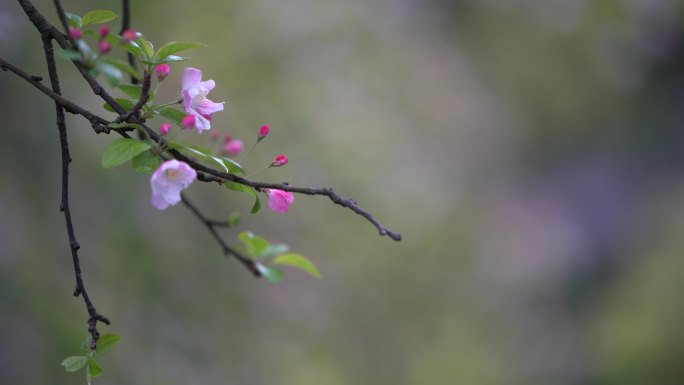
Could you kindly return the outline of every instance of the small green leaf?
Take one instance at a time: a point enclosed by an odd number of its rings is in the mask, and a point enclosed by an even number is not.
[[[262,258],[269,258],[274,257],[278,255],[283,254],[289,251],[289,246],[285,244],[273,244],[263,251],[261,256],[259,257]]]
[[[70,356],[65,359],[61,364],[67,372],[74,372],[79,370],[85,365],[88,360],[88,356]]]
[[[79,27],[79,29],[82,25],[82,18],[78,15],[67,12],[65,12],[69,25],[73,27]]]
[[[157,60],[152,63],[154,64],[160,64],[172,62],[177,62],[186,61],[190,59],[189,57],[183,57],[174,55],[170,55],[165,58],[160,60]]]
[[[97,343],[97,347],[96,352],[99,354],[104,354],[121,341],[122,337],[117,334],[113,333],[108,333],[101,336]]]
[[[120,70],[128,74],[137,80],[141,80],[139,73],[128,63],[120,60],[108,58],[101,59],[109,64],[114,66]],[[151,94],[150,100],[153,99]]]
[[[177,42],[173,41],[166,44],[159,49],[155,57],[155,60],[162,60],[175,53],[194,48],[201,48],[206,47],[206,44],[198,42]]]
[[[234,212],[230,214],[228,218],[228,222],[231,227],[235,227],[239,225],[241,221],[241,217],[240,213],[236,212]]]
[[[137,101],[128,99],[120,98],[115,98],[115,101],[126,111],[130,111],[135,105]],[[103,106],[104,109],[108,111],[116,113],[116,112],[113,107],[112,107],[107,103],[106,102]]]
[[[245,185],[230,181],[224,181],[223,184],[226,188],[236,191],[244,192],[254,196],[255,202],[249,213],[255,214],[261,209],[261,205],[258,193],[253,187]]]
[[[142,53],[146,56],[146,60],[150,60],[153,56],[154,55],[154,51],[153,44],[149,41],[141,37],[138,39],[139,45],[140,45],[142,49]]]
[[[91,343],[92,339],[91,335],[87,335],[82,341],[80,345],[80,350],[84,353],[89,353],[91,350]]]
[[[112,86],[116,86],[123,81],[123,73],[120,69],[113,65],[102,61],[98,61],[95,67],[95,71],[103,73]]]
[[[151,151],[147,151],[140,154],[133,158],[132,163],[133,168],[137,171],[147,173],[152,173],[158,169],[162,162],[162,159]]]
[[[242,167],[238,162],[232,159],[225,157],[220,158],[225,162],[226,162],[228,167],[231,171],[233,173],[238,173],[244,175],[245,175],[244,169]]]
[[[119,138],[112,142],[105,148],[102,159],[102,168],[109,168],[125,163],[141,153],[150,149],[152,145],[130,138]]]
[[[57,51],[57,55],[64,59],[69,60],[79,60],[83,57],[79,51],[67,50],[66,50],[59,48]]]
[[[297,268],[304,271],[308,273],[312,276],[321,279],[322,275],[315,265],[308,259],[300,254],[293,253],[289,253],[278,256],[273,259],[272,263],[276,264],[285,265]]]
[[[138,84],[120,84],[118,87],[120,90],[129,96],[135,99],[140,99],[140,98],[142,94],[142,86]]]
[[[254,258],[258,258],[262,256],[263,252],[271,246],[270,242],[264,238],[256,235],[248,231],[244,231],[238,234],[238,239],[245,244],[248,253]]]
[[[283,280],[284,275],[283,271],[275,267],[265,265],[258,263],[257,268],[262,275],[270,282],[274,283],[278,283]]]
[[[113,11],[107,10],[94,10],[87,13],[83,15],[82,22],[82,26],[87,26],[87,25],[104,23],[112,20],[118,17]]]
[[[127,42],[120,45],[121,48],[130,53],[140,60],[144,59],[143,55],[143,51],[141,47],[135,42]]]
[[[154,111],[172,121],[178,125],[182,125],[183,120],[187,114],[179,110],[173,108],[167,107],[152,107]]]
[[[88,365],[88,369],[87,371],[89,375],[93,378],[99,377],[102,373],[103,370],[101,366],[92,356],[88,356],[87,359]]]

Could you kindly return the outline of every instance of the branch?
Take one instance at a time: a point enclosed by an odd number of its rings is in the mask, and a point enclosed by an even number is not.
[[[116,123],[119,123],[130,120],[131,118],[136,117],[141,108],[146,104],[149,98],[149,91],[151,83],[151,77],[149,73],[145,70],[144,77],[141,92],[140,98],[131,110],[124,114],[119,116],[116,120]]]
[[[97,326],[98,321],[109,325],[110,322],[108,318],[98,313],[87,292],[82,276],[78,251],[81,247],[77,241],[71,215],[68,197],[69,181],[69,165],[71,161],[63,106],[57,101],[55,101],[56,115],[56,122],[58,126],[62,157],[62,178],[61,201],[60,209],[64,214],[68,238],[70,246],[76,282],[76,287],[74,292],[74,296],[81,296],[84,300],[89,317],[88,322],[88,330],[91,336],[91,350],[97,349],[97,342],[100,336]],[[46,33],[42,38],[44,50],[53,92],[59,96],[60,90],[59,82],[51,39]]]
[[[258,269],[256,262],[251,259],[244,256],[226,244],[224,240],[220,236],[215,229],[215,227],[220,226],[221,222],[214,221],[206,218],[185,196],[184,194],[181,194],[181,198],[184,205],[190,209],[200,221],[202,221],[212,235],[222,248],[224,255],[232,255],[257,277],[262,275]]]
[[[130,0],[122,0],[122,27],[119,35],[123,34],[123,32],[131,27],[131,19],[130,4]],[[136,69],[136,62],[135,57],[132,53],[128,52],[127,56],[130,66]],[[131,84],[137,84],[138,80],[134,77],[131,77]]]

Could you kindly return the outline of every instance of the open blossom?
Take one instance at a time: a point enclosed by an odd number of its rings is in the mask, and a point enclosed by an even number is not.
[[[284,165],[288,163],[290,161],[289,160],[286,155],[282,154],[280,154],[275,158],[271,164],[271,167],[279,167]]]
[[[242,141],[238,139],[232,139],[227,141],[226,141],[223,147],[223,151],[229,155],[231,156],[235,156],[239,155],[242,151],[244,147],[244,145]]]
[[[197,174],[195,170],[186,163],[174,159],[163,162],[152,176],[150,180],[152,191],[152,195],[151,202],[156,209],[162,210],[181,201],[180,192],[189,186],[196,178]]]
[[[267,191],[268,197],[268,204],[271,210],[275,212],[280,212],[284,213],[287,212],[294,201],[294,195],[290,192],[285,191],[276,189],[271,189]]]
[[[182,78],[182,93],[184,106],[187,113],[196,116],[196,122],[195,127],[200,133],[211,128],[210,122],[211,116],[214,112],[222,111],[224,109],[223,102],[217,103],[207,99],[207,95],[215,86],[214,80],[201,81],[202,75],[200,70],[193,68],[184,68]]]

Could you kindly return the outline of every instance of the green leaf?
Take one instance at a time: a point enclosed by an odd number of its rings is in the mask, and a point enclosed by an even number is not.
[[[88,360],[88,356],[70,356],[65,359],[61,364],[67,372],[74,372],[79,370],[85,365]]]
[[[269,241],[262,237],[260,237],[248,231],[244,231],[238,234],[238,239],[245,244],[247,251],[253,258],[258,258],[262,256],[264,251],[270,247],[271,245]]]
[[[160,48],[155,56],[155,60],[162,60],[175,53],[194,48],[201,48],[206,47],[206,44],[198,42],[177,42],[173,41],[166,44]]]
[[[67,12],[65,12],[65,15],[69,24],[73,27],[79,27],[79,29],[82,25],[82,18],[78,15]]]
[[[129,96],[135,99],[140,99],[140,98],[142,94],[142,86],[138,84],[120,84],[118,87],[120,90]]]
[[[103,370],[99,363],[91,356],[87,356],[88,365],[88,369],[87,371],[89,375],[93,378],[99,377],[102,373]]]
[[[144,59],[143,55],[143,51],[141,47],[135,42],[127,42],[120,45],[120,47],[126,51],[133,54],[134,55],[140,60]]]
[[[179,110],[173,108],[167,107],[152,107],[155,112],[165,117],[180,126],[183,120],[187,114]]]
[[[123,81],[123,72],[117,67],[111,64],[107,63],[103,61],[97,61],[95,68],[97,72],[101,72],[107,78],[111,85],[116,86]]]
[[[243,175],[245,175],[245,173],[241,165],[236,161],[232,159],[224,157],[220,158],[225,162],[227,162],[228,167],[231,171],[233,173],[239,173]]]
[[[92,385],[92,376],[91,376],[89,371],[87,369],[86,372],[87,385]]]
[[[162,162],[162,159],[151,151],[147,151],[140,154],[133,158],[132,163],[133,168],[137,171],[147,173],[152,173],[158,169]]]
[[[224,181],[223,184],[226,188],[236,191],[244,192],[250,194],[255,197],[255,202],[250,212],[255,215],[260,209],[261,205],[258,193],[253,187],[245,185],[230,181]]]
[[[87,13],[83,15],[82,22],[82,26],[87,26],[87,25],[104,23],[112,20],[118,17],[113,11],[107,10],[94,10]]]
[[[79,60],[83,57],[79,51],[67,50],[66,50],[59,48],[57,51],[57,55],[64,59],[69,60]]]
[[[183,57],[174,55],[170,55],[165,58],[160,60],[156,60],[152,63],[155,64],[160,64],[164,63],[177,62],[186,61],[190,59],[189,57]]]
[[[322,275],[315,265],[308,259],[300,254],[292,253],[287,253],[279,256],[273,259],[272,263],[276,264],[285,265],[297,268],[306,272],[312,276],[317,278],[322,279]]]
[[[235,227],[239,225],[241,221],[241,217],[240,213],[236,212],[234,212],[230,214],[228,218],[228,222],[231,227]]]
[[[115,98],[115,100],[125,111],[129,111],[132,110],[135,105],[137,101],[135,100],[126,99],[122,98]],[[108,111],[116,113],[116,112],[113,107],[112,107],[107,103],[106,102],[103,106],[104,109]]]
[[[227,173],[239,173],[244,174],[244,171],[240,165],[236,162],[227,158],[216,157],[208,154],[209,150],[193,145],[181,144],[176,144],[180,146],[179,150],[184,150],[192,154],[197,155],[204,159],[209,160],[218,165]]]
[[[142,80],[138,72],[131,65],[126,62],[120,60],[108,58],[101,59],[111,65],[128,74],[138,80]],[[150,100],[152,100],[152,94],[150,91]]]
[[[264,265],[259,263],[257,264],[257,268],[262,275],[270,282],[274,283],[278,283],[283,280],[284,275],[283,271],[275,267],[269,266]]]
[[[80,345],[80,350],[85,353],[89,353],[91,350],[91,343],[92,339],[91,335],[87,335],[82,341]]]
[[[269,258],[274,257],[278,255],[283,254],[289,251],[289,246],[285,244],[273,244],[263,251],[261,256],[259,257],[262,258]]]
[[[101,336],[97,343],[97,347],[96,352],[99,354],[104,354],[121,341],[122,337],[117,334],[113,333],[108,333]]]
[[[109,168],[125,163],[141,153],[150,149],[152,145],[130,138],[119,138],[112,142],[105,148],[102,159],[102,168]]]
[[[153,44],[149,41],[141,37],[138,40],[139,44],[142,48],[142,52],[145,56],[146,60],[148,60],[152,58],[154,54],[154,51]]]

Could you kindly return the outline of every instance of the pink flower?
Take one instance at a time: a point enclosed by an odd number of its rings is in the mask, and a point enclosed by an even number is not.
[[[162,136],[163,136],[167,135],[170,131],[172,129],[172,125],[169,123],[164,123],[160,126],[159,131]]]
[[[77,27],[71,27],[69,30],[69,36],[74,39],[76,40],[81,39],[83,34],[81,29]]]
[[[215,86],[214,80],[201,81],[202,75],[200,70],[193,68],[186,68],[183,70],[182,83],[182,95],[186,112],[197,116],[197,120],[195,127],[200,133],[211,128],[210,122],[211,116],[214,112],[222,111],[224,108],[223,103],[215,103],[205,97]]]
[[[167,64],[160,64],[155,67],[155,71],[157,75],[158,80],[161,81],[165,79],[169,74],[171,69],[170,68]]]
[[[112,44],[105,40],[101,40],[99,43],[99,47],[100,53],[105,54],[109,53],[112,49]]]
[[[232,139],[230,140],[225,142],[223,149],[224,152],[231,156],[235,156],[239,155],[242,151],[244,147],[244,145],[242,141],[237,139]]]
[[[182,125],[187,128],[196,128],[197,120],[197,116],[195,115],[190,114],[185,116],[182,121]]]
[[[285,191],[276,189],[271,189],[267,191],[268,197],[268,204],[272,211],[277,212],[287,212],[294,201],[294,195],[290,192]]]
[[[122,39],[125,41],[132,41],[136,40],[138,36],[136,31],[133,29],[129,28],[129,29],[124,30],[121,34]]]
[[[99,33],[102,38],[106,37],[109,33],[110,31],[109,27],[105,26],[101,26],[99,30]]]
[[[152,176],[150,180],[152,191],[151,203],[157,209],[162,210],[181,201],[180,192],[189,186],[196,178],[197,172],[186,163],[174,159],[163,162]]]
[[[284,165],[288,163],[290,161],[289,160],[286,155],[282,154],[280,154],[275,158],[271,164],[271,167],[279,167]]]
[[[260,129],[258,137],[258,141],[260,141],[266,137],[269,134],[270,130],[270,126],[268,125],[263,125]]]

